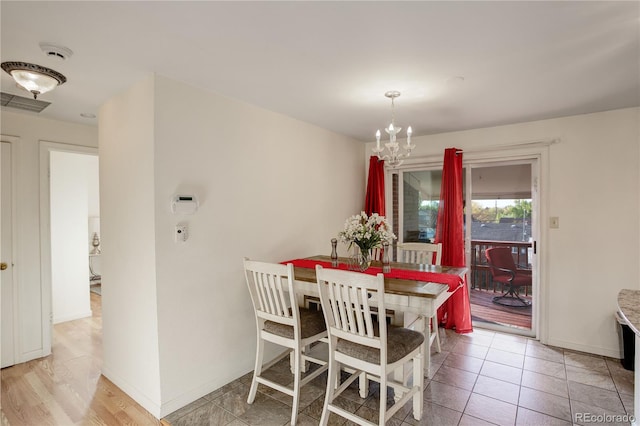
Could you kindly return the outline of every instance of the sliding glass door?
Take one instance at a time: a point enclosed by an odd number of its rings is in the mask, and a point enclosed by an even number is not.
[[[536,189],[534,188],[536,163],[533,159],[515,162],[503,162],[484,164],[469,164],[466,171],[467,176],[465,220],[468,225],[465,230],[467,253],[467,264],[470,269],[468,280],[472,315],[474,326],[496,329],[535,337],[535,314],[538,301],[536,297],[537,291],[533,286],[536,281],[534,264],[535,260],[534,252],[536,241],[534,237],[537,225],[534,213],[537,207]],[[509,293],[510,287],[493,279],[486,254],[486,250],[495,247],[507,247],[516,266],[516,273],[523,276],[531,276],[530,285],[517,286],[512,287],[513,293]]]
[[[535,336],[537,301],[535,257],[537,217],[537,159],[527,159],[515,161],[477,162],[465,161],[463,176],[464,216],[469,290],[474,326],[494,329],[531,336]],[[398,236],[398,242],[430,242],[434,240],[439,203],[442,172],[440,164],[392,172],[392,208],[394,231]],[[485,254],[485,249],[497,246],[509,247],[513,258],[519,269],[532,271],[532,285],[518,288],[518,295],[529,304],[514,302],[509,298],[493,300],[509,290],[506,286],[496,283],[492,278]]]

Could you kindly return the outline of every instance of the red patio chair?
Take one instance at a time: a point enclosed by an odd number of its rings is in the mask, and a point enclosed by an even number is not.
[[[532,278],[531,271],[521,270],[518,269],[513,258],[510,247],[493,247],[485,250],[485,255],[490,267],[493,281],[503,284],[503,294],[493,298],[493,303],[499,304],[504,306],[519,307],[527,307],[531,305],[531,302],[520,297],[518,291],[520,287],[532,285]]]

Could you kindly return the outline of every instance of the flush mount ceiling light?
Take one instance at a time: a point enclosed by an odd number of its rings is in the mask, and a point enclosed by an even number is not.
[[[11,75],[18,85],[33,94],[35,100],[41,94],[51,91],[56,87],[66,82],[65,76],[56,71],[39,65],[21,62],[3,62],[0,66],[6,72]]]
[[[400,96],[401,93],[397,91],[389,91],[385,93],[386,97],[391,99],[391,122],[385,130],[389,137],[389,142],[385,143],[383,148],[381,147],[380,140],[381,134],[379,129],[376,133],[376,146],[372,151],[377,154],[378,158],[386,161],[389,166],[396,167],[401,165],[404,160],[403,159],[410,156],[412,150],[416,146],[411,144],[411,138],[412,130],[410,126],[407,129],[406,134],[407,136],[406,143],[403,147],[405,152],[400,154],[400,146],[396,139],[396,135],[401,131],[401,127],[396,127],[395,122],[394,99]],[[388,154],[383,154],[386,148]]]

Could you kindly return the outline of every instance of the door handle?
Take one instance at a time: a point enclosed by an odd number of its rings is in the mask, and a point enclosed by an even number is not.
[[[6,270],[8,266],[6,262],[1,262],[0,265],[0,270]]]

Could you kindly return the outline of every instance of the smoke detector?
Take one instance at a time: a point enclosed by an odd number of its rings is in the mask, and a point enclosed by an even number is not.
[[[73,55],[73,51],[66,47],[47,42],[43,42],[39,44],[41,49],[48,57],[64,61],[71,57]]]

